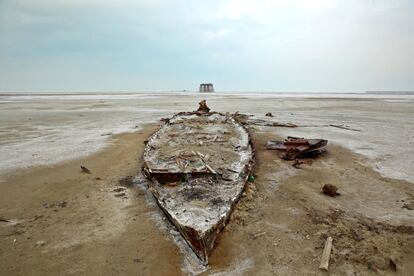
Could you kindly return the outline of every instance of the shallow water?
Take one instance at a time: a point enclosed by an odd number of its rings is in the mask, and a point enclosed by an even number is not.
[[[112,134],[135,131],[147,123],[151,123],[180,111],[190,111],[196,109],[200,100],[205,98],[213,111],[249,113],[263,119],[266,112],[272,112],[276,121],[293,123],[308,126],[297,128],[274,128],[275,133],[285,135],[328,138],[330,142],[342,145],[370,158],[374,167],[386,176],[414,181],[414,95],[403,95],[304,93],[226,93],[204,94],[186,92],[166,93],[149,92],[145,93],[74,93],[60,94],[56,93],[34,94],[0,94],[0,174],[12,172],[16,169],[54,163],[87,155],[105,146]],[[353,131],[325,126],[331,124],[344,124],[361,131]]]

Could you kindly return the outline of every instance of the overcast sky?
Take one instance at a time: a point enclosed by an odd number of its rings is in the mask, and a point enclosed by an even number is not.
[[[354,91],[377,90],[414,90],[414,0],[212,0],[208,1],[176,0],[0,0],[0,91],[125,91],[197,89],[200,82],[213,82],[218,90],[295,91]]]

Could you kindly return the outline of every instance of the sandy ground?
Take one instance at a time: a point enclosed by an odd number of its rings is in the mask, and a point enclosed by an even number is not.
[[[277,138],[277,128],[251,128],[257,153],[256,180],[246,191],[235,210],[228,225],[222,233],[212,254],[208,268],[200,267],[178,239],[176,233],[149,196],[140,177],[131,185],[124,177],[139,175],[143,143],[157,128],[155,124],[146,126],[138,132],[113,136],[112,144],[100,151],[87,157],[51,166],[20,170],[1,179],[0,188],[0,275],[179,275],[198,272],[205,275],[414,275],[414,209],[414,183],[384,177],[371,168],[367,159],[342,147],[329,143],[328,153],[295,169],[291,163],[279,159],[275,152],[264,149],[267,138]],[[326,236],[334,237],[330,273],[317,269]],[[322,195],[319,188],[326,183],[338,185],[341,196],[333,198]],[[91,174],[81,172],[80,165],[89,167]],[[390,265],[390,258],[396,263],[397,272]]]

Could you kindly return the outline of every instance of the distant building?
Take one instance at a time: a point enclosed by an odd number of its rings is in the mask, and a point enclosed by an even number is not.
[[[211,83],[204,83],[200,84],[199,88],[199,92],[203,92],[201,93],[208,92],[214,92],[213,84]]]

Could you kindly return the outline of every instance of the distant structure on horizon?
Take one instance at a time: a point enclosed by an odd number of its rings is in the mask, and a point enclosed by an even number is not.
[[[209,93],[214,92],[214,88],[212,83],[204,83],[200,84],[199,88],[199,92],[205,93],[205,92]]]

